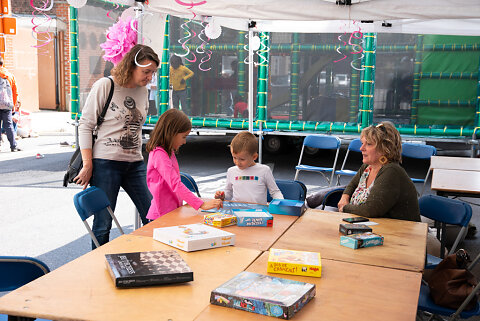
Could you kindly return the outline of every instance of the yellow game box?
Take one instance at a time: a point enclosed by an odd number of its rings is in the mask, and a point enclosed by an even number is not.
[[[286,274],[317,277],[321,277],[321,258],[320,253],[314,252],[299,251],[278,249],[271,248],[269,252],[268,265],[267,272],[272,273]]]
[[[204,224],[216,227],[224,227],[233,225],[237,224],[237,218],[235,215],[220,213],[211,213],[213,214],[208,214],[204,215]]]

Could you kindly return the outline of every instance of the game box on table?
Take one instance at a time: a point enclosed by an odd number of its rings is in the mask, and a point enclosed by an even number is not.
[[[270,227],[273,226],[273,216],[267,211],[260,209],[233,209],[233,213],[237,218],[237,226],[266,226]]]
[[[251,272],[243,271],[211,292],[210,303],[217,305],[284,319],[290,319],[306,304],[315,296],[316,288],[314,284],[307,283],[264,275]]]
[[[231,233],[200,223],[193,224],[158,228],[154,229],[153,236],[154,239],[161,242],[188,252],[193,251],[221,247],[235,244],[235,234]]]
[[[295,200],[283,199],[273,199],[270,203],[268,209],[271,214],[276,214],[296,216],[301,216],[306,209],[305,202]]]
[[[341,236],[340,240],[340,244],[347,247],[354,249],[369,247],[383,245],[384,239],[381,235],[369,232],[365,233],[359,234],[354,234],[346,236]]]
[[[339,232],[345,235],[357,234],[369,232],[372,232],[372,228],[364,224],[340,224],[339,228]]]
[[[204,215],[204,224],[205,224],[216,227],[224,227],[234,225],[236,225],[237,221],[237,217],[231,214],[217,213],[210,213],[212,214],[208,214]]]
[[[164,251],[156,251],[142,252],[124,253],[106,254],[106,264],[111,276],[114,281],[116,287],[133,287],[154,285],[180,283],[193,281],[193,272],[187,264],[175,250],[166,250]]]
[[[321,277],[321,258],[320,253],[316,252],[298,251],[271,248],[269,252],[267,272],[272,273],[286,274],[307,276],[316,277]]]

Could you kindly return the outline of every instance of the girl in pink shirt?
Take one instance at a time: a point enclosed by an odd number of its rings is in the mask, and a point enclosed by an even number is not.
[[[222,201],[217,199],[204,201],[193,194],[181,181],[179,167],[175,154],[182,145],[186,143],[186,138],[191,130],[191,123],[189,119],[183,112],[176,109],[168,109],[160,118],[151,134],[150,139],[146,145],[146,149],[149,154],[147,169],[147,185],[153,197],[150,208],[147,215],[148,219],[153,220],[181,206],[184,200],[196,210],[200,208],[205,210],[222,207]]]

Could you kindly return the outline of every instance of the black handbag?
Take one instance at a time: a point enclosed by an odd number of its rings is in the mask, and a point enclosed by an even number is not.
[[[83,167],[83,162],[80,148],[78,145],[70,160],[68,166],[67,170],[64,176],[63,182],[63,186],[67,187],[69,183],[73,183],[73,179],[77,176]],[[97,123],[92,136],[92,149],[94,143],[96,139],[96,134],[99,127],[102,124],[109,105],[113,96],[114,88],[114,82],[110,77],[106,77],[111,81],[111,86],[109,94],[101,114],[97,120]]]

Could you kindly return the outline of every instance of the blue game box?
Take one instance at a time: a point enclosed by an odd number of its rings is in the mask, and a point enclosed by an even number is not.
[[[304,212],[306,208],[304,202],[295,200],[281,199],[273,199],[270,203],[268,209],[271,214],[276,214],[296,216],[301,216]]]
[[[233,215],[237,216],[237,226],[260,226],[269,227],[273,226],[273,216],[266,211],[262,209],[232,209]]]

